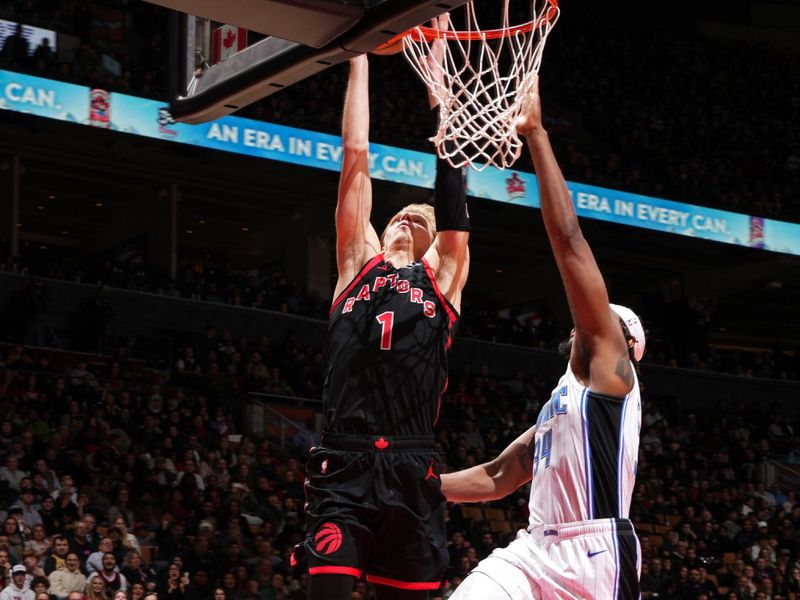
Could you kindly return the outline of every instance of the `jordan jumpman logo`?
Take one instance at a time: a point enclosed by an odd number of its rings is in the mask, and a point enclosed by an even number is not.
[[[439,477],[433,470],[433,461],[432,461],[429,467],[426,475],[425,480],[432,478],[439,479]]]

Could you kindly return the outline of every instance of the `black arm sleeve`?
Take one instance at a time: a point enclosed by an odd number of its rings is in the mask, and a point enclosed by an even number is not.
[[[456,230],[461,231],[471,231],[470,223],[466,200],[466,176],[465,169],[458,169],[453,167],[445,160],[437,156],[434,198],[434,209],[436,220],[436,226],[438,231]],[[434,117],[438,117],[438,107],[432,110]]]

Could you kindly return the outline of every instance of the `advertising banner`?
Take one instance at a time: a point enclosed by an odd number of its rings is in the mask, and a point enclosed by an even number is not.
[[[121,94],[0,70],[0,108],[90,126],[102,127],[126,133],[338,172],[342,154],[341,137],[271,123],[230,116],[208,123],[192,125],[174,122],[164,102]],[[568,187],[579,216],[646,229],[800,256],[800,225],[568,181]],[[435,157],[431,154],[372,143],[370,147],[370,175],[377,179],[432,189],[435,176]],[[468,193],[473,197],[533,208],[539,208],[538,188],[535,175],[523,171],[488,169],[468,172]]]

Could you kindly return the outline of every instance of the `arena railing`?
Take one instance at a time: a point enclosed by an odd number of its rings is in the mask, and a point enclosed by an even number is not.
[[[246,421],[247,433],[256,436],[277,438],[280,443],[280,448],[285,449],[287,438],[294,440],[296,449],[306,450],[318,443],[321,429],[321,401],[317,400],[261,393],[248,393],[249,401],[246,408]]]
[[[111,294],[114,317],[109,326],[110,333],[134,337],[140,335],[163,335],[169,332],[197,335],[205,324],[213,324],[220,331],[228,329],[236,335],[248,335],[254,341],[264,334],[274,343],[292,336],[298,346],[321,347],[327,327],[327,321],[266,310],[112,288]],[[767,402],[795,410],[796,398],[800,398],[800,381],[765,379],[655,365],[644,363],[642,367],[642,380],[647,388],[648,399],[664,399],[670,403],[669,409],[680,412],[713,402],[733,408],[738,402],[763,404]],[[512,377],[517,371],[548,376],[563,371],[564,361],[553,351],[458,337],[453,346],[451,364],[457,368],[467,366],[478,369],[486,365],[493,377]],[[74,317],[96,293],[97,286],[66,281],[41,278],[48,287],[52,300],[47,318],[52,327],[61,332],[75,326]],[[29,277],[11,273],[0,273],[0,306],[7,306],[10,299],[28,285]]]

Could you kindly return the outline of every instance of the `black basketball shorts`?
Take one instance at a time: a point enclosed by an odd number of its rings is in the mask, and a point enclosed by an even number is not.
[[[296,550],[297,556],[304,554],[311,575],[342,574],[359,577],[364,573],[368,582],[404,589],[433,590],[440,588],[448,563],[445,527],[446,500],[441,492],[438,452],[433,451],[433,438],[428,436],[411,437],[351,436],[327,434],[322,437],[322,446],[312,449],[307,465],[306,504],[307,538]]]

